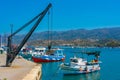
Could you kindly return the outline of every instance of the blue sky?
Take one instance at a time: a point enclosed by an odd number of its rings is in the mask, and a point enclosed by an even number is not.
[[[49,2],[51,2],[53,6],[53,17],[52,22],[53,22],[52,26],[53,30],[61,31],[65,30],[78,29],[82,28],[89,29],[103,28],[114,27],[119,27],[120,25],[120,1],[118,0],[0,0],[0,24],[1,30],[0,28],[0,33],[4,34],[5,33],[10,33],[10,24],[13,24],[13,32],[31,19],[39,13],[45,9]],[[42,21],[39,26],[39,31],[45,31],[48,29],[47,22],[47,14]]]

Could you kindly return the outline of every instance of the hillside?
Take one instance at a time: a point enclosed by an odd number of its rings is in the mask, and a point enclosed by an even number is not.
[[[56,31],[50,32],[51,34],[49,35],[52,35],[52,39],[55,40],[68,40],[83,39],[97,39],[101,40],[106,39],[113,39],[120,40],[120,27],[116,27],[118,28],[108,28],[94,29],[90,30],[82,29],[71,30],[65,31]],[[42,40],[47,40],[48,38],[48,32],[46,31],[47,32],[34,33],[32,37],[31,38],[31,39]]]
[[[117,28],[109,28],[93,29],[92,30],[82,29],[71,30],[65,31],[55,31],[49,32],[51,36],[48,37],[48,31],[35,33],[32,35],[27,43],[30,45],[34,45],[37,46],[39,45],[44,46],[48,45],[48,41],[49,39],[52,40],[52,44],[55,45],[71,44],[77,46],[107,46],[116,47],[120,46],[120,27],[115,27]],[[21,42],[21,41],[25,35],[15,35],[17,36],[13,37],[13,41],[16,45],[17,42],[17,44]]]

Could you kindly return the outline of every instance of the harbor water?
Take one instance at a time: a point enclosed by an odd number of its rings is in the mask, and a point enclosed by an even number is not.
[[[56,62],[46,63],[42,63],[42,78],[40,79],[45,80],[120,80],[120,63],[119,65],[120,57],[120,48],[87,48],[84,50],[99,50],[101,51],[100,58],[100,60],[103,62],[99,65],[101,66],[101,70],[100,71],[87,74],[71,75],[63,75],[63,74],[60,69],[59,66],[62,62]],[[72,58],[75,55],[79,56],[80,58],[81,54],[77,54],[74,52],[78,52],[85,49],[79,48],[63,48],[64,50],[64,52],[66,56],[66,58],[64,62],[68,62],[71,56]],[[88,57],[90,56],[86,56],[84,57]]]

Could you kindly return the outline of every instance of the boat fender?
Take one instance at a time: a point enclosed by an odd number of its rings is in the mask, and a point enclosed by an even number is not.
[[[80,69],[78,70],[82,71],[83,70],[81,66],[80,65]]]
[[[99,67],[98,65],[97,70],[100,70],[100,66]]]
[[[89,71],[89,70],[87,66],[86,66],[85,70],[87,74]]]
[[[92,69],[95,70],[95,67],[93,65]]]

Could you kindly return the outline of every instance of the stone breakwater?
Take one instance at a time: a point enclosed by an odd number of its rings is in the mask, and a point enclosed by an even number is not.
[[[41,74],[41,67],[39,66],[35,66],[23,79],[21,80],[40,80]]]
[[[11,67],[5,67],[6,59],[6,54],[0,54],[0,80],[40,80],[41,74],[41,66],[42,68],[41,64],[37,64],[33,62],[26,60],[22,58],[16,58],[12,64]]]

